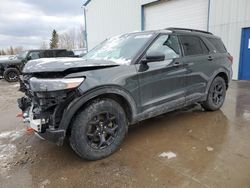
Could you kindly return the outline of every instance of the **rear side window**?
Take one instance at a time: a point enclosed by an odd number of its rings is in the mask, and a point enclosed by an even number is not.
[[[44,51],[44,57],[47,58],[54,57],[53,51],[51,50],[46,50],[48,51]]]
[[[208,41],[214,46],[216,51],[220,53],[226,53],[227,51],[222,41],[220,40],[222,39],[212,38],[207,38]]]
[[[67,54],[65,55],[70,56],[74,56],[75,55],[73,51],[67,51]]]
[[[67,51],[65,50],[57,50],[59,51],[54,51],[55,57],[66,57],[67,55]]]
[[[209,50],[202,40],[198,37],[192,36],[180,36],[182,47],[183,45],[183,48],[185,56],[198,55],[208,54],[209,52]]]

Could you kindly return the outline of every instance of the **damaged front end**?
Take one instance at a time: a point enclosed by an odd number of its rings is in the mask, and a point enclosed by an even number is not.
[[[45,78],[39,78],[34,75],[22,75],[20,82],[20,91],[25,92],[25,97],[18,99],[18,104],[23,113],[23,122],[28,123],[28,127],[32,128],[38,135],[58,145],[62,145],[66,134],[66,130],[60,129],[59,125],[63,115],[64,111],[67,107],[71,101],[80,96],[78,89],[77,89],[84,80],[84,78]]]

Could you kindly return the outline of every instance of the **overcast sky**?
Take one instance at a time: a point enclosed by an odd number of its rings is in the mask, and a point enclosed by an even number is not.
[[[11,46],[22,46],[28,49],[31,48],[38,48],[44,40],[48,41],[51,35],[52,30],[55,29],[60,33],[70,29],[79,27],[79,26],[84,24],[83,11],[81,7],[84,1],[84,0],[19,0],[0,0],[0,49],[5,48]]]

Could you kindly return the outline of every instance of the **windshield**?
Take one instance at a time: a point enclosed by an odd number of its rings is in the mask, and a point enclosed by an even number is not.
[[[129,34],[127,35],[122,35],[113,37],[103,42],[97,46],[87,54],[83,57],[84,59],[105,60],[109,60],[119,64],[130,64],[131,61],[142,47],[146,44],[152,35],[153,34]]]
[[[24,51],[20,52],[18,55],[17,53],[17,58],[20,59],[25,59],[27,55],[28,51]]]

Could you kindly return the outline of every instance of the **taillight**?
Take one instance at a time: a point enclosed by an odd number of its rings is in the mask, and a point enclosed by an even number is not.
[[[232,56],[229,54],[228,58],[231,64],[232,62],[233,64],[233,56]]]

